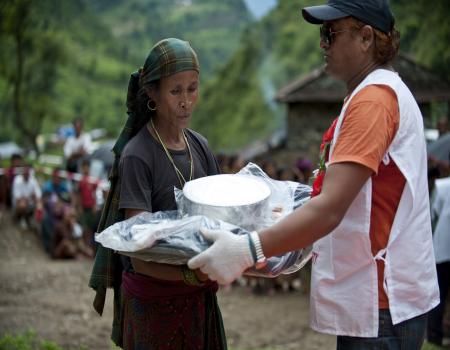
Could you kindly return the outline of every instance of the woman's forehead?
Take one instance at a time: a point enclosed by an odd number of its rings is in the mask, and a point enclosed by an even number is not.
[[[180,72],[161,78],[161,84],[190,84],[196,82],[198,82],[199,78],[199,73],[195,70],[188,70]]]

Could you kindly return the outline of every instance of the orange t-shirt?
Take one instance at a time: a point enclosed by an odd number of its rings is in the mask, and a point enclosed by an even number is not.
[[[354,162],[365,166],[373,170],[372,181],[372,200],[370,230],[370,237],[372,254],[375,256],[377,252],[387,246],[392,225],[399,203],[406,180],[391,158],[386,166],[382,161],[398,129],[400,116],[396,94],[392,89],[384,85],[369,85],[357,93],[350,102],[348,107],[331,157],[330,164],[345,162]],[[389,309],[389,301],[383,288],[384,272],[384,262],[377,259],[378,275],[379,309]]]

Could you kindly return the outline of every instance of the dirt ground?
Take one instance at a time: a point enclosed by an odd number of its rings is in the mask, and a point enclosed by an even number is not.
[[[14,226],[8,216],[3,216],[0,223],[0,337],[6,333],[18,334],[32,328],[41,338],[56,342],[65,349],[78,349],[81,345],[88,349],[114,349],[109,339],[112,319],[112,292],[108,293],[107,303],[103,317],[99,317],[91,306],[94,292],[87,286],[91,269],[92,261],[54,261],[48,258],[41,246],[37,235],[30,231],[21,231]],[[314,332],[308,327],[308,296],[301,292],[281,293],[270,296],[256,296],[243,287],[234,287],[228,291],[221,289],[219,293],[219,301],[223,315],[229,345],[233,350],[254,349],[279,349],[326,350],[335,348],[335,338]]]

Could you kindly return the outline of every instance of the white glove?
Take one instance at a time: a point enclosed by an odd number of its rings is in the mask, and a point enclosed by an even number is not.
[[[199,269],[204,273],[208,275],[210,279],[216,281],[220,284],[225,285],[229,284],[241,275],[248,268],[255,264],[250,248],[248,235],[236,235],[229,231],[221,230],[211,230],[203,228],[200,231],[207,240],[214,242],[212,246],[188,261],[188,265],[190,269]]]

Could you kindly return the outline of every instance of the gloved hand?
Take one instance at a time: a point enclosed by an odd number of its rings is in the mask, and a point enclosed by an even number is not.
[[[200,231],[207,240],[214,242],[212,246],[188,261],[189,268],[194,269],[199,269],[208,275],[210,279],[216,281],[220,284],[224,285],[229,284],[241,275],[248,268],[254,265],[255,262],[251,253],[248,235],[235,235],[229,231],[221,230],[211,230],[202,228]]]

